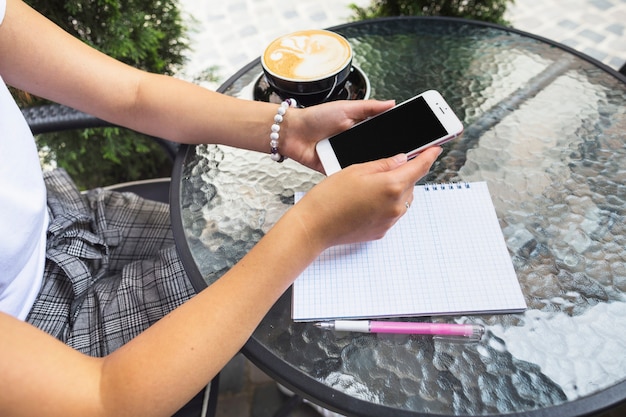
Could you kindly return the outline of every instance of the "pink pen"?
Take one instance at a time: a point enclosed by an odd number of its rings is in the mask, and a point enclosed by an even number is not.
[[[367,333],[381,333],[404,334],[428,335],[444,337],[461,338],[467,338],[468,341],[479,341],[484,333],[484,326],[476,324],[454,324],[442,323],[408,322],[375,321],[359,320],[338,320],[334,321],[317,322],[316,326],[323,329],[333,329],[337,331],[343,331]]]

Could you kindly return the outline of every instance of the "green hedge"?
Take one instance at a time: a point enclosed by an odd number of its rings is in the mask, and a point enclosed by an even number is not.
[[[436,1],[422,0],[373,0],[369,6],[365,7],[360,7],[354,4],[349,5],[355,13],[354,20],[360,20],[378,17],[397,16],[442,16],[457,17],[490,22],[505,25],[509,23],[503,18],[506,11],[507,4],[513,3],[513,0],[440,0]]]
[[[109,55],[132,66],[156,73],[172,74],[178,71],[184,63],[184,53],[189,47],[185,28],[177,2],[169,0],[26,0],[30,5],[74,36]],[[105,128],[37,135],[38,148],[46,151],[45,158],[66,169],[82,189],[128,181],[170,175],[171,163],[160,146],[143,136],[123,129]],[[15,94],[21,107],[44,103],[36,98],[26,99],[20,94]]]

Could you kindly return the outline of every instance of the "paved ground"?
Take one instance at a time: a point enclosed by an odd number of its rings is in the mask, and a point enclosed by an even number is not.
[[[184,76],[191,77],[213,66],[219,81],[206,83],[207,88],[215,88],[240,68],[260,55],[265,45],[279,35],[295,30],[311,28],[325,28],[346,22],[352,13],[347,4],[354,3],[361,6],[369,4],[369,0],[301,0],[292,2],[264,0],[232,0],[219,2],[214,0],[182,0],[183,9],[195,20],[195,32],[191,38],[194,51],[190,55]],[[563,43],[589,55],[618,70],[626,61],[626,0],[516,0],[508,9],[507,18],[514,27]],[[279,392],[274,382],[245,359],[242,355],[237,355],[221,374],[220,398],[218,404],[218,417],[259,417],[272,416],[288,398]],[[307,405],[302,405],[295,410],[291,417],[303,417],[320,415]]]
[[[265,0],[232,0],[219,2],[212,0],[180,0],[184,10],[195,20],[195,32],[192,37],[193,52],[189,56],[189,62],[186,69],[187,75],[192,76],[210,67],[217,67],[218,83],[206,83],[209,88],[216,88],[238,69],[259,56],[267,43],[285,33],[296,30],[312,28],[325,28],[347,22],[352,13],[348,6],[351,2],[360,6],[368,5],[370,0],[302,0],[293,2]],[[577,49],[616,69],[626,63],[626,0],[517,0],[509,7],[506,17],[516,28],[543,36]]]
[[[515,0],[514,6],[509,7],[507,15],[513,26],[521,30],[537,34],[564,44],[580,51],[606,64],[615,69],[619,69],[626,61],[626,0]]]

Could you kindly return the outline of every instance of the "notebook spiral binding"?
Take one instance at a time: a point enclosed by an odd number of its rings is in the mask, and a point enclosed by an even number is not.
[[[471,188],[471,184],[468,182],[449,182],[447,183],[443,183],[439,184],[433,183],[428,183],[424,185],[425,192],[426,191],[450,190],[457,189],[467,189]]]

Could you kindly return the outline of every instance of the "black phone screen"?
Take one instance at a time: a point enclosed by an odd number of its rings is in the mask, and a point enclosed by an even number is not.
[[[418,97],[410,101],[328,139],[342,168],[355,164],[392,156],[401,153],[408,153],[446,135],[446,130],[423,97]]]

